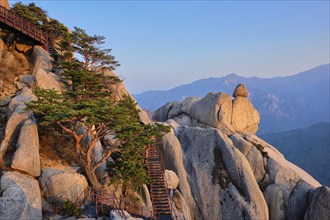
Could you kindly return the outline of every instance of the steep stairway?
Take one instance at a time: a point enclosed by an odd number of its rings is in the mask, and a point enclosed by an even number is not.
[[[172,212],[170,203],[169,199],[168,190],[166,186],[165,179],[164,170],[161,162],[161,158],[158,147],[155,144],[148,149],[147,156],[146,161],[147,159],[147,164],[148,174],[150,181],[150,194],[153,206],[154,215],[157,219],[164,220],[172,220]]]

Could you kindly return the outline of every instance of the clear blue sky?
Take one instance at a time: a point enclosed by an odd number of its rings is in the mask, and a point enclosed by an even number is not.
[[[105,1],[71,1],[42,0],[34,2],[48,12],[51,17],[59,20],[70,28],[77,26],[83,28],[90,34],[104,35],[107,39],[107,47],[113,49],[112,53],[122,65],[115,72],[125,80],[125,84],[130,92],[135,93],[153,89],[168,89],[178,85],[188,83],[201,78],[218,77],[233,73],[243,76],[254,76],[265,77],[291,75],[329,62],[329,1]],[[18,1],[8,1],[12,4]],[[33,1],[21,1],[27,3]]]

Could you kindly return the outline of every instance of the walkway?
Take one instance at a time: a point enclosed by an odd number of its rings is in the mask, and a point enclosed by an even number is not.
[[[31,38],[43,46],[44,49],[48,51],[48,33],[42,30],[36,25],[31,22],[27,19],[21,16],[14,11],[13,10],[9,10],[1,6],[0,7],[0,23],[2,23]]]

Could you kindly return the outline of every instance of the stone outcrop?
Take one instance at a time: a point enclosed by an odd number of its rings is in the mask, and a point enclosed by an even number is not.
[[[36,85],[36,77],[32,75],[20,75],[18,78],[18,82],[24,83],[25,84],[31,88],[34,88]]]
[[[260,119],[259,114],[248,98],[248,90],[243,84],[239,84],[231,96],[224,93],[209,93],[204,98],[189,97],[180,102],[167,103],[153,114],[153,119],[171,126],[171,131],[162,138],[160,146],[166,171],[165,176],[169,191],[173,212],[180,219],[190,220],[223,219],[261,219],[265,220],[306,219],[326,219],[330,215],[329,210],[330,192],[329,188],[321,185],[304,171],[289,162],[273,147],[253,134],[257,132]],[[34,179],[40,175],[39,147],[37,126],[31,112],[22,112],[28,102],[36,99],[31,90],[34,86],[61,91],[64,87],[59,74],[52,73],[53,59],[39,46],[34,46],[32,52],[32,67],[28,76],[23,70],[12,83],[17,89],[15,96],[7,94],[2,95],[0,99],[0,121],[6,123],[3,140],[0,146],[0,163],[8,149],[15,150],[11,158],[5,160],[15,172],[3,172],[0,181],[0,219],[42,219],[41,207],[49,212],[55,211],[49,203],[63,203],[69,199],[73,202],[88,185],[86,178],[74,169],[43,167],[39,181]],[[23,45],[16,45],[17,55],[7,53],[4,43],[0,38],[0,62],[4,61],[14,65],[19,58],[29,53],[30,48]],[[98,141],[92,153],[94,165],[100,161],[105,149],[115,144],[116,139],[110,135],[102,143]],[[107,89],[117,101],[129,94],[123,83],[108,85]],[[135,196],[140,197],[142,205],[150,210],[152,206],[148,187],[143,185]],[[147,124],[151,123],[146,112],[137,106],[141,122]],[[96,170],[100,178],[106,175],[106,163]],[[107,190],[121,194],[122,188],[112,185]],[[122,219],[114,209],[111,213],[111,219]],[[113,79],[117,77],[112,71],[107,70],[103,73]],[[0,87],[7,83],[0,79]],[[127,219],[136,219],[124,213]],[[89,143],[89,136],[82,141]]]
[[[27,111],[24,111],[25,106],[26,107],[25,103],[31,102],[31,101],[36,99],[31,90],[27,88],[24,88],[19,95],[15,96],[10,102],[8,105],[9,115],[8,121],[7,121],[4,134],[4,138],[1,143],[0,148],[0,165],[4,163],[3,158],[9,148],[13,148],[16,144],[18,136],[19,136],[20,130],[25,121],[29,119],[32,119],[32,113]]]
[[[40,46],[34,46],[31,58],[31,64],[32,62],[31,71],[31,75],[32,75],[36,76],[39,71],[40,73],[42,69],[46,74],[48,73],[52,70],[53,66],[54,59],[50,56],[51,55]]]
[[[235,98],[240,97],[248,97],[249,94],[247,89],[245,85],[244,84],[240,84],[238,85],[237,85],[233,93],[233,97]]]
[[[264,192],[264,196],[268,206],[269,212],[269,219],[272,220],[284,220],[285,218],[285,211],[284,198],[282,188],[275,184],[271,184],[266,188]]]
[[[21,52],[25,54],[31,53],[29,52],[31,51],[33,47],[28,45],[22,44],[18,44],[18,42],[15,46],[17,51]]]
[[[61,91],[62,87],[60,82],[60,78],[55,74],[51,72],[47,73],[42,69],[38,69],[35,73],[36,83],[38,86],[44,89],[52,89],[57,91]]]
[[[166,104],[155,111],[152,117],[154,121],[164,122],[167,120],[172,119],[183,126],[208,128],[211,127],[219,129],[226,133],[243,132],[256,133],[258,129],[258,125],[260,121],[260,117],[259,114],[247,97],[248,97],[248,92],[246,88],[243,84],[239,84],[236,88],[233,94],[234,98],[224,92],[216,93],[209,93],[203,98],[193,97],[189,97],[180,102],[171,102]]]
[[[123,219],[122,214],[124,217],[124,219],[131,220],[144,220],[141,218],[135,218],[131,216],[128,212],[124,211],[111,210],[110,213],[110,220],[121,220]]]
[[[20,130],[20,132],[15,153],[14,153],[11,166],[13,169],[22,171],[30,175],[35,177],[40,176],[40,168],[39,145],[39,139],[37,125],[35,120],[28,119],[23,125]]]
[[[260,121],[260,117],[259,114],[250,101],[245,97],[237,96],[233,102],[232,117],[231,125],[232,125],[235,131],[241,132],[245,132],[256,133],[258,129],[258,125]]]
[[[49,168],[43,168],[42,173],[39,179],[40,186],[43,197],[49,202],[63,203],[69,199],[73,201],[79,196],[88,185],[86,178],[82,175],[77,173],[73,170],[69,170]]]
[[[42,220],[42,213],[41,196],[38,181],[28,176],[15,172],[4,172],[1,178],[1,187],[2,195],[0,198],[0,215],[1,219],[7,220],[14,219],[29,219]]]
[[[146,208],[151,210],[152,208],[152,201],[151,203],[150,193],[148,187],[144,184],[140,187],[140,191],[139,195],[143,203],[143,204]]]
[[[173,130],[166,134],[162,139],[162,150],[164,153],[163,158],[164,156],[164,164],[166,169],[173,170],[177,175],[179,179],[179,184],[178,188],[184,199],[187,206],[189,216],[188,214],[186,217],[187,220],[196,219],[200,218],[196,202],[193,198],[191,188],[188,181],[188,175],[184,167],[183,160],[183,154],[180,142],[179,141],[174,132],[176,122],[172,121]]]
[[[232,112],[232,98],[228,94],[222,93],[209,93],[203,98],[192,103],[190,107],[185,112],[193,118],[202,123],[216,128],[220,128],[224,126],[226,127],[230,127],[231,118]]]
[[[321,186],[323,187],[316,188],[311,194],[308,205],[308,209],[306,211],[304,216],[304,220],[312,220],[325,219],[329,218],[330,214],[330,188],[326,186]]]
[[[129,96],[135,101],[134,97],[130,95],[125,86],[123,82],[119,80],[118,76],[112,71],[109,69],[102,69],[102,67],[97,67],[96,66],[95,71],[99,72],[103,72],[103,74],[107,77],[109,77],[109,82],[105,82],[106,89],[110,92],[113,100],[117,101],[121,100],[124,96]],[[142,123],[146,124],[150,124],[151,120],[149,119],[148,115],[145,111],[141,109],[141,107],[137,105],[136,107],[139,111],[138,115]],[[110,83],[114,80],[118,82],[116,84]]]
[[[165,179],[168,189],[176,189],[178,187],[179,181],[178,177],[177,177],[176,173],[170,170],[165,170]]]
[[[182,167],[176,170],[180,180],[179,185],[179,191],[187,189],[180,186],[182,180],[189,179],[188,185],[192,192],[183,191],[183,198],[192,212],[193,219],[230,219],[242,217],[242,213],[252,219],[258,218],[263,219],[268,219],[268,209],[266,203],[253,174],[253,172],[243,154],[233,146],[231,140],[215,129],[190,128],[177,126],[173,126],[180,143],[177,143],[173,136],[171,141],[181,146],[183,157],[183,161],[179,158],[172,158],[181,154],[174,155],[171,153],[165,156],[165,167],[172,167],[173,163],[177,163],[176,167]],[[170,134],[166,134],[163,141],[165,154],[174,144],[168,143]],[[188,198],[193,197],[196,202],[197,209],[193,209],[188,204],[196,205]],[[235,198],[233,203],[225,203],[221,205],[220,201],[229,200],[233,200],[230,198]],[[229,207],[237,207],[234,209],[229,209]],[[173,155],[169,161],[169,155]],[[227,171],[223,167],[228,167]]]
[[[235,99],[224,93],[210,93],[204,98],[187,98],[182,102],[169,103],[162,107],[154,113],[153,118],[158,119],[171,126],[173,130],[164,136],[162,142],[162,150],[164,157],[165,168],[174,171],[179,179],[177,194],[182,196],[172,197],[176,213],[183,213],[183,206],[185,205],[184,217],[189,216],[194,219],[299,219],[306,218],[306,211],[310,205],[309,199],[311,194],[320,184],[306,172],[286,160],[282,154],[275,148],[253,134],[257,131],[260,118],[258,113],[248,99],[248,92],[244,85],[239,85],[234,92]]]

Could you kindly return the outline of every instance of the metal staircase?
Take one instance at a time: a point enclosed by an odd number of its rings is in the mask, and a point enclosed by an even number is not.
[[[154,215],[156,219],[167,220],[172,220],[172,214],[171,203],[170,203],[168,191],[165,180],[164,169],[162,165],[162,160],[161,155],[157,146],[155,145],[151,145],[147,152],[146,164],[147,163],[148,174],[150,181],[150,194],[153,206]]]

